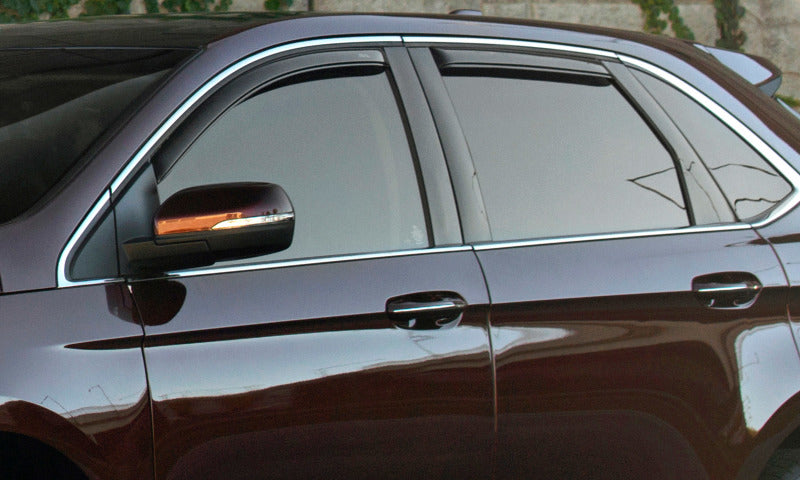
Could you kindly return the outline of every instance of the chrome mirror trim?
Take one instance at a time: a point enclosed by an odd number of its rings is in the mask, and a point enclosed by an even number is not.
[[[254,217],[248,217],[233,219],[222,221],[212,226],[210,230],[220,230],[240,228],[250,226],[270,224],[293,220],[296,216],[292,213],[279,213],[277,214],[273,214]]]

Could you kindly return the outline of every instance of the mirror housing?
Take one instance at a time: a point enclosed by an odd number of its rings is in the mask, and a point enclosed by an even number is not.
[[[294,211],[288,196],[280,186],[268,183],[248,182],[200,186],[182,190],[169,197],[159,208],[154,217],[152,238],[131,240],[124,243],[123,247],[131,269],[137,272],[157,272],[210,265],[218,261],[258,256],[283,250],[290,246],[294,229]]]

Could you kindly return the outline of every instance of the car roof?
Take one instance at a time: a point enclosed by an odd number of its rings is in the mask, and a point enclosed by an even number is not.
[[[165,48],[198,48],[217,40],[247,29],[286,18],[291,14],[260,13],[223,13],[219,14],[181,14],[127,15],[87,17],[21,24],[10,24],[0,25],[0,49],[37,48],[85,48],[92,47]]]
[[[627,46],[628,53],[634,48],[648,47],[688,61],[693,64],[718,63],[708,52],[697,48],[692,43],[668,37],[602,27],[521,19],[456,15],[320,13],[225,12],[219,13],[128,15],[88,17],[22,24],[0,25],[0,50],[43,48],[202,48],[238,33],[247,32],[259,35],[263,48],[274,44],[316,37],[371,34],[386,35],[444,35],[503,38],[552,42],[619,51],[616,47]],[[280,24],[279,28],[267,27],[271,35],[265,36],[263,27],[268,24]]]
[[[514,27],[537,27],[544,30],[580,32],[632,41],[660,48],[680,48],[685,43],[671,38],[603,27],[508,18],[453,15],[431,15],[388,13],[369,14],[341,13],[317,13],[224,12],[218,13],[124,15],[79,18],[17,24],[0,24],[0,49],[17,48],[124,47],[159,48],[194,48],[204,46],[231,35],[263,25],[293,19],[316,18],[320,25],[337,22],[360,26],[363,33],[425,34],[445,30],[447,34],[478,35],[497,35],[487,29],[487,25]]]

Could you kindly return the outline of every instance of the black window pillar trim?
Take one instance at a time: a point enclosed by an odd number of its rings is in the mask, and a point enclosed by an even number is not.
[[[464,241],[470,243],[491,241],[491,230],[482,197],[474,163],[461,127],[458,123],[456,113],[448,94],[436,63],[428,47],[413,47],[408,50],[418,77],[425,91],[425,95],[434,119],[437,131],[441,141],[453,189],[455,193]]]
[[[399,93],[401,106],[408,121],[407,127],[414,144],[416,156],[422,179],[421,191],[425,197],[429,220],[431,224],[433,244],[438,246],[457,245],[463,242],[454,193],[441,144],[436,133],[436,127],[427,102],[407,50],[403,47],[385,47],[384,53],[391,70],[395,85]]]

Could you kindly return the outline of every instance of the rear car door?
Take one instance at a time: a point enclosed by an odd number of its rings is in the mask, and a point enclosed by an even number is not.
[[[156,478],[484,478],[489,475],[494,419],[487,294],[481,270],[470,247],[462,245],[452,192],[433,123],[405,50],[359,40],[318,41],[316,49],[284,47],[290,53],[267,58],[221,82],[148,156],[142,167],[125,179],[115,210],[122,268],[145,326],[145,357],[152,400]],[[282,253],[161,274],[134,273],[125,262],[123,243],[152,233],[153,209],[177,191],[201,185],[254,181],[282,185],[294,206],[296,224],[292,245]]]
[[[736,194],[727,196],[717,186],[718,181],[681,129],[648,93],[634,73],[607,52],[555,45],[468,39],[406,39],[446,142],[447,158],[454,180],[467,243],[473,244],[487,281],[491,300],[491,334],[496,366],[498,429],[497,478],[733,478],[770,415],[794,393],[800,367],[786,315],[786,280],[775,254],[745,220]],[[771,215],[785,195],[764,204],[755,214]],[[775,175],[789,193],[794,188],[773,168]]]

